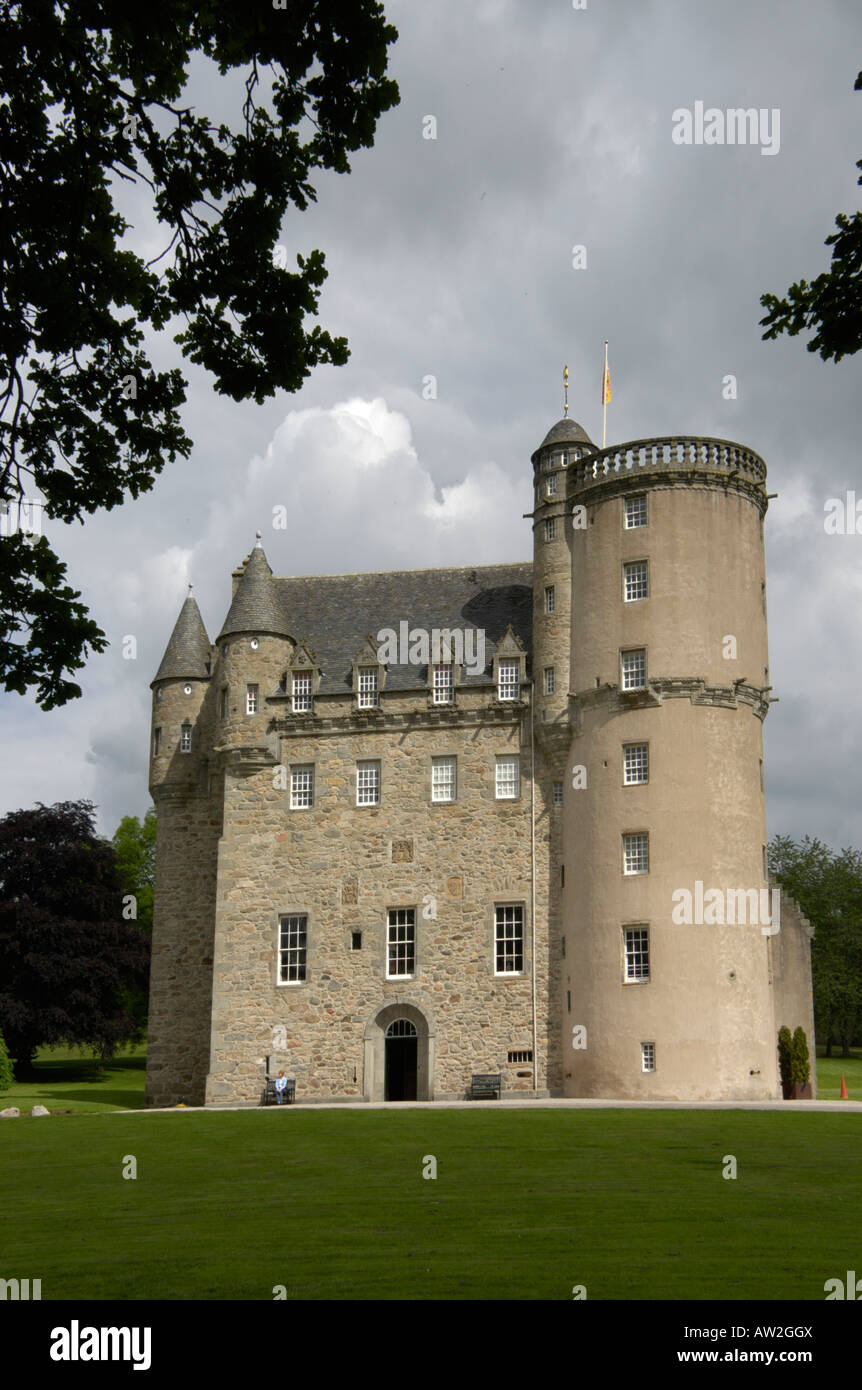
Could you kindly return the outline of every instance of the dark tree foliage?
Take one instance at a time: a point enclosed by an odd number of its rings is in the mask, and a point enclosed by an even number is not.
[[[306,322],[315,315],[326,272],[320,250],[297,256],[291,269],[276,247],[287,208],[304,210],[316,195],[309,177],[316,168],[349,172],[348,153],[372,144],[378,117],[398,101],[397,85],[385,76],[389,46],[397,36],[377,0],[287,0],[283,9],[265,0],[234,5],[218,0],[19,0],[0,3],[0,521],[0,677],[9,691],[35,689],[37,702],[47,710],[82,693],[69,676],[108,641],[66,580],[66,567],[21,509],[41,495],[45,517],[65,524],[149,490],[166,463],[192,451],[179,417],[187,386],[179,368],[156,371],[144,345],[144,330],[186,325],[175,337],[185,357],[212,372],[217,392],[260,403],[280,389],[295,392],[318,363],[344,364],[347,341]],[[181,102],[192,54],[210,58],[222,75],[238,69],[245,78],[245,98],[234,129]],[[145,263],[123,238],[131,226],[115,207],[114,193],[125,184],[138,186],[165,232],[161,253]]]
[[[815,1028],[817,1042],[825,1043],[828,1057],[834,1041],[840,1042],[845,1057],[856,1040],[862,1038],[862,852],[849,849],[836,853],[817,839],[806,837],[798,844],[788,837],[778,836],[769,845],[769,867],[782,887],[798,904],[815,929],[812,958]]]
[[[851,218],[842,212],[836,216],[837,231],[826,238],[825,245],[833,247],[831,269],[819,275],[811,284],[803,280],[791,286],[784,300],[771,293],[763,294],[760,303],[770,312],[759,322],[769,330],[763,334],[763,339],[774,339],[783,331],[794,337],[804,330],[815,329],[815,334],[807,346],[809,352],[819,351],[821,358],[838,362],[844,356],[853,354],[862,348],[862,212],[856,212]],[[854,83],[854,90],[862,90],[862,71]],[[862,169],[862,159],[855,166]],[[862,184],[862,174],[857,182]]]
[[[135,1033],[136,1022],[125,1001],[129,990],[144,987],[148,971],[149,942],[134,922],[122,920],[123,887],[112,844],[95,836],[93,804],[82,800],[16,811],[0,819],[0,1025],[20,1079],[32,1069],[32,1056],[39,1045],[61,1043],[97,1046],[104,1056]]]

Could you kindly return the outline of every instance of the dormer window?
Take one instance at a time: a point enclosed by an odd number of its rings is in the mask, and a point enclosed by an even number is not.
[[[453,673],[453,663],[443,663],[433,667],[433,701],[434,705],[451,704],[454,696]]]
[[[498,668],[498,699],[503,700],[517,700],[519,696],[519,662],[515,660],[500,660]]]
[[[293,712],[309,712],[312,708],[312,676],[310,672],[303,672],[292,675],[292,706]]]
[[[379,684],[378,668],[374,667],[360,667],[358,674],[358,708],[371,708],[378,706]]]

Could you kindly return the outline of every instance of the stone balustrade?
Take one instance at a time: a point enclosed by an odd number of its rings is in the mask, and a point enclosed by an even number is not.
[[[766,477],[766,464],[754,451],[736,443],[714,438],[689,436],[668,436],[633,441],[620,445],[616,445],[584,455],[570,465],[570,492],[588,488],[612,478],[647,470],[719,474],[730,480],[739,478],[751,486],[763,487]]]

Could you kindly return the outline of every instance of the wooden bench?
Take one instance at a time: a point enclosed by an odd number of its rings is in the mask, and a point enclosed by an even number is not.
[[[276,1077],[267,1077],[261,1103],[263,1105],[277,1104],[275,1085]],[[294,1078],[286,1078],[286,1086],[284,1092],[284,1104],[292,1104],[295,1099],[295,1089],[296,1083]]]
[[[501,1098],[502,1080],[502,1074],[473,1074],[471,1078],[470,1099],[497,1099]]]

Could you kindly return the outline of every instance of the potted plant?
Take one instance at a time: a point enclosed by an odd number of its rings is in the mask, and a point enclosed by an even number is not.
[[[805,1032],[800,1025],[795,1031],[792,1038],[792,1076],[791,1099],[812,1099],[812,1092],[810,1081],[810,1070],[809,1051]]]
[[[787,1026],[780,1028],[778,1036],[778,1055],[783,1098],[790,1099],[793,1081],[792,1069],[793,1059],[793,1049],[791,1033]]]

